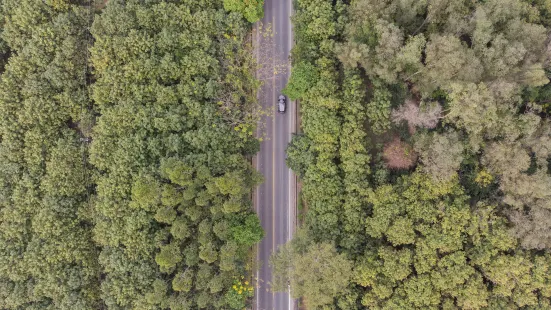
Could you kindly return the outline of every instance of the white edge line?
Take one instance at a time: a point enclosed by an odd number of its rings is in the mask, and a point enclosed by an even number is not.
[[[293,174],[290,168],[288,168],[289,174],[290,185],[289,198],[290,201],[289,206],[289,234],[288,232],[289,242],[292,238],[293,230],[293,217],[296,215],[291,211],[296,210],[296,198],[293,206],[292,199],[293,199],[291,193],[292,193],[296,196],[296,179],[293,180]],[[289,6],[289,35],[289,48],[293,48],[293,26],[290,20],[293,13],[293,0],[288,0]],[[293,126],[295,126],[297,109],[295,100],[295,104],[293,106],[294,110],[292,111],[294,112],[290,122],[290,131],[289,142],[292,138],[292,134],[295,132]],[[289,310],[294,310],[294,302],[291,295],[290,287],[289,286],[288,294],[288,298],[289,302],[288,307]],[[289,63],[289,78],[292,70],[291,63]],[[294,185],[294,190],[292,188]]]
[[[258,308],[259,300],[259,287],[260,289],[259,281],[260,273],[260,268],[257,268],[256,273],[256,278],[255,280],[256,284],[256,288],[255,293],[256,301],[253,306],[253,308]],[[259,37],[258,28],[258,22],[253,28],[253,32],[254,36],[253,40],[253,53],[255,48],[258,49],[258,35]],[[255,192],[256,211],[260,221],[261,220],[260,215],[259,209],[260,200],[259,196],[260,192],[259,187],[261,186],[257,186]],[[256,244],[256,258],[257,264],[260,260],[260,242]],[[259,161],[260,157],[260,151],[259,154],[255,155],[256,158],[255,163],[255,167],[257,171],[260,171]],[[256,54],[256,60],[258,63],[258,51]]]

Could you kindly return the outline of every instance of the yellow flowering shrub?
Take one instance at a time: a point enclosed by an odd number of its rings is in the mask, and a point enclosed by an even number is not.
[[[486,187],[492,183],[494,179],[494,178],[486,169],[482,169],[484,170],[479,171],[476,176],[475,181],[478,185],[482,187]]]
[[[244,280],[244,275],[239,278],[235,278],[232,286],[230,290],[226,294],[226,299],[228,303],[232,309],[244,309],[246,306],[246,302],[248,298],[253,297],[254,293],[254,289],[252,285],[248,281]]]

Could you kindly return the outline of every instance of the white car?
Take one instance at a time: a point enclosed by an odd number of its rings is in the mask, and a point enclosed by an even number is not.
[[[286,107],[286,97],[284,95],[280,95],[278,99],[278,113],[285,113]]]

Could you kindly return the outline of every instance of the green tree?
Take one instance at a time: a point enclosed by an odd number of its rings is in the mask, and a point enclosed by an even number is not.
[[[286,163],[292,170],[300,176],[304,177],[308,168],[313,166],[315,158],[315,154],[311,148],[312,142],[307,136],[295,134],[286,149],[287,157]]]
[[[473,212],[456,180],[435,183],[426,175],[414,174],[405,178],[396,186],[384,186],[376,190],[370,198],[373,208],[373,214],[366,222],[367,231],[374,238],[384,237],[392,245],[379,247],[377,251],[368,248],[364,257],[356,268],[359,273],[355,278],[358,284],[369,289],[361,301],[365,307],[390,307],[398,305],[418,307],[435,307],[446,303],[446,296],[451,296],[458,306],[479,309],[488,306],[493,296],[505,299],[519,307],[538,304],[539,290],[547,291],[547,285],[531,277],[539,267],[534,263],[539,259],[520,253],[511,256],[510,251],[516,247],[516,240],[507,234],[507,220],[495,214],[495,209],[479,204]],[[511,272],[499,268],[502,264],[510,264]],[[409,248],[397,248],[404,244],[412,244]],[[523,279],[518,282],[509,282],[512,278]],[[493,283],[487,287],[483,282]],[[516,266],[521,260],[525,263]],[[406,226],[404,221],[410,221]]]
[[[242,245],[251,246],[259,242],[264,236],[264,232],[261,225],[258,217],[254,214],[248,214],[239,217],[241,218],[237,221],[233,221],[230,229],[231,231],[231,236],[233,240]]]
[[[372,97],[367,107],[366,111],[371,127],[370,129],[376,134],[380,134],[383,133],[389,129],[391,124],[390,120],[391,112],[391,99],[392,95],[388,89],[383,85],[379,85],[375,84]]]
[[[88,85],[85,72],[90,72],[86,58],[88,10],[76,3],[36,1],[32,0],[18,1],[7,0],[1,2],[1,24],[2,38],[0,45],[2,75],[0,83],[0,171],[0,190],[2,198],[0,204],[0,287],[0,308],[5,309],[93,309],[101,307],[98,255],[91,228],[93,224],[90,214],[89,196],[92,192],[93,171],[87,161],[86,148],[79,138],[78,124],[90,102],[87,90]]]
[[[352,268],[352,263],[342,254],[338,254],[333,245],[324,243],[319,244],[313,244],[307,247],[304,252],[298,251],[291,244],[279,249],[279,252],[272,257],[271,262],[275,270],[282,270],[282,273],[274,284],[279,289],[285,288],[286,279],[290,285],[292,296],[296,298],[302,296],[306,297],[309,302],[309,306],[314,308],[332,303],[335,296],[337,296],[347,284],[351,276]]]
[[[294,274],[296,256],[307,256],[309,247],[331,244],[353,265],[353,271],[337,295],[317,296],[318,278],[300,293],[311,307],[323,309],[546,309],[550,307],[549,278],[546,274],[549,258],[545,250],[549,241],[548,204],[550,126],[543,116],[548,115],[547,76],[546,1],[516,0],[462,1],[440,0],[420,1],[398,0],[394,1],[360,0],[355,1],[299,0],[295,3],[294,27],[296,42],[292,54],[296,69],[310,63],[317,72],[315,83],[301,83],[300,93],[302,135],[293,139],[288,149],[288,164],[302,179],[302,195],[308,206],[303,228],[308,238],[299,235],[274,257],[275,282],[283,290],[288,283],[306,276]],[[418,152],[421,166],[415,171],[385,169],[383,159],[394,167],[409,168],[417,163]]]
[[[530,150],[522,147],[519,143],[506,144],[502,143],[492,143],[486,149],[486,151],[481,160],[493,174],[500,176],[500,187],[505,196],[503,201],[507,204],[515,207],[521,209],[525,207],[541,207],[548,208],[551,197],[550,196],[551,177],[546,173],[546,169],[537,169],[533,173],[528,173],[531,166]]]
[[[108,308],[204,308],[225,309],[229,307],[224,297],[233,277],[244,273],[246,253],[249,245],[233,243],[216,224],[236,214],[252,214],[250,196],[260,179],[247,159],[258,143],[255,137],[235,130],[236,123],[254,131],[256,124],[249,116],[256,103],[250,99],[258,84],[253,78],[247,41],[249,25],[240,14],[225,12],[222,1],[128,1],[109,1],[100,14],[96,15],[91,31],[94,41],[90,56],[95,75],[91,93],[98,113],[90,147],[90,161],[99,171],[96,180],[96,198],[93,206],[94,238],[101,250],[101,264],[106,281],[102,281],[102,298]],[[227,94],[234,94],[238,113],[228,114],[223,103]],[[157,279],[172,284],[172,289],[159,290]],[[228,260],[227,253],[233,253],[233,263]]]
[[[305,62],[301,62],[293,66],[291,75],[288,82],[286,87],[281,91],[291,99],[295,100],[303,98],[306,94],[314,85],[319,79],[319,74],[315,66],[310,63]]]
[[[193,270],[189,269],[182,273],[178,273],[172,281],[172,287],[175,291],[188,292],[192,289],[193,285],[194,274]]]
[[[172,243],[161,247],[160,252],[156,255],[155,260],[159,266],[167,268],[168,267],[173,267],[182,260],[181,252],[177,243]]]
[[[449,131],[442,134],[433,133],[425,134],[421,134],[417,136],[414,147],[415,151],[419,154],[419,159],[423,165],[422,169],[426,174],[431,176],[437,180],[447,181],[453,177],[459,169],[463,158],[464,147],[462,142],[458,133],[453,131]]]
[[[347,33],[345,42],[339,45],[337,52],[344,64],[355,66],[359,64],[371,75],[391,84],[401,80],[414,82],[416,87],[424,95],[428,95],[439,87],[447,88],[451,83],[464,82],[478,83],[488,78],[505,80],[526,85],[539,85],[547,83],[542,66],[538,64],[545,49],[544,27],[531,22],[538,18],[525,19],[526,15],[539,15],[520,0],[506,2],[490,1],[473,5],[466,1],[425,1],[414,4],[401,1],[390,1],[383,4],[373,0],[361,0],[353,3],[350,8],[350,21],[347,25]],[[473,40],[465,40],[463,35],[469,36]],[[465,16],[471,16],[470,25]]]
[[[250,23],[255,22],[261,19],[264,15],[263,7],[264,3],[264,0],[224,0],[224,8],[229,11],[233,11],[241,13]]]

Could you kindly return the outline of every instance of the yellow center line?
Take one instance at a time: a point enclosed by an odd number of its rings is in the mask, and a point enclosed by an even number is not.
[[[272,253],[274,253],[276,249],[275,246],[275,223],[276,225],[275,216],[275,194],[276,196],[275,187],[275,163],[276,159],[275,154],[275,143],[277,131],[276,128],[276,120],[275,122],[276,115],[272,103],[269,103],[273,112],[272,123],[273,132],[272,139]],[[272,101],[276,95],[276,83],[275,85],[276,75],[272,80]],[[275,27],[275,17],[272,17],[272,28],[274,32],[272,37],[274,41],[276,36]],[[275,294],[272,289],[272,307],[275,302]],[[272,58],[272,69],[274,66],[274,62],[275,54]],[[273,274],[272,279],[273,281]]]

